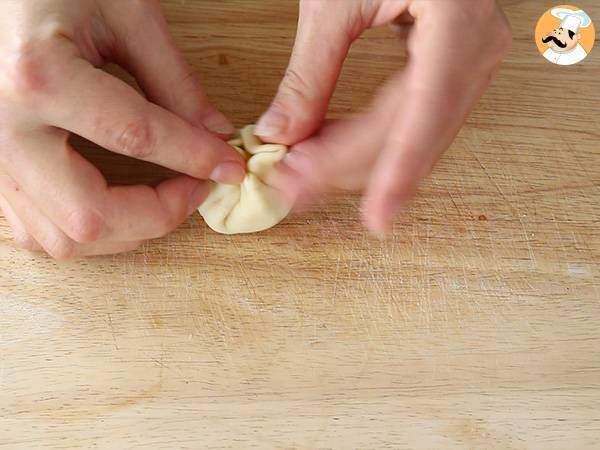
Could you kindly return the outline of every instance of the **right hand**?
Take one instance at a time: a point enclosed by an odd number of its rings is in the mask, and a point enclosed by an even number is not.
[[[129,251],[145,240],[163,236],[178,225],[201,204],[208,193],[207,178],[229,183],[241,182],[244,176],[244,165],[240,155],[211,131],[224,136],[233,131],[233,127],[223,115],[210,105],[191,69],[175,46],[157,0],[3,0],[0,4],[0,203],[19,246],[33,250],[44,250],[56,259]],[[111,151],[158,164],[185,174],[155,186],[110,187],[100,172],[69,145],[68,140],[71,131]],[[115,62],[133,74],[146,95],[148,101],[127,84],[99,69],[107,62]]]
[[[496,0],[302,0],[300,4],[300,18],[296,41],[288,69],[270,109],[258,122],[256,132],[265,141],[293,145],[285,160],[272,175],[271,183],[289,198],[313,199],[330,190],[363,190],[363,221],[374,232],[381,236],[389,231],[394,218],[415,193],[420,181],[430,172],[434,164],[449,147],[474,106],[493,78],[511,42],[510,26]],[[367,29],[386,24],[399,28],[407,41],[408,61],[404,69],[390,79],[380,91],[369,109],[348,119],[325,121],[326,113],[350,46]]]

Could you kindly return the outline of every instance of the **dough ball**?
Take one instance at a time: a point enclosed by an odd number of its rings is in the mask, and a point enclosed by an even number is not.
[[[211,192],[207,198],[198,210],[209,227],[218,233],[227,234],[252,233],[262,231],[274,226],[284,219],[291,210],[292,204],[284,204],[282,199],[273,188],[266,184],[267,175],[274,165],[287,154],[287,146],[278,144],[264,144],[259,138],[254,135],[254,125],[249,125],[242,129],[239,137],[230,140],[229,144],[235,147],[247,160],[247,175],[241,185],[229,185],[217,183],[213,183]]]

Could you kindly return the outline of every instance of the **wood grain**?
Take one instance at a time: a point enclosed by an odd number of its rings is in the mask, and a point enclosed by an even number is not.
[[[348,196],[317,210],[295,215],[276,228],[258,235],[229,237],[213,234],[196,215],[176,232],[131,254],[58,264],[47,258],[14,250],[6,223],[0,226],[0,448],[217,448],[592,449],[600,446],[600,48],[577,67],[552,66],[539,55],[532,40],[535,21],[552,1],[504,1],[516,40],[500,74],[449,151],[385,243],[369,237],[357,220],[358,197]],[[169,0],[163,3],[174,33],[215,103],[240,125],[254,121],[272,98],[293,44],[296,4],[290,0],[232,1]],[[402,66],[404,59],[395,38],[384,29],[371,31],[353,49],[331,107],[336,117],[363,106],[385,78]],[[82,144],[86,153],[116,182],[150,180],[165,174],[154,166],[143,166]],[[578,4],[600,23],[600,4],[582,0]]]

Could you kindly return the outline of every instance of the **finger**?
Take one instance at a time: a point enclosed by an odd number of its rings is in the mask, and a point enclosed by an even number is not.
[[[142,245],[143,241],[113,242],[107,241],[109,242],[99,242],[88,244],[78,244],[77,255],[81,257],[101,256],[119,254],[131,252],[137,249]]]
[[[31,236],[35,243],[40,245],[34,245],[30,250],[42,249],[52,257],[59,260],[65,260],[77,257],[112,254],[127,252],[139,247],[142,242],[97,242],[86,244],[76,243],[71,239],[45,215],[39,209],[18,186],[13,180],[3,175],[0,179],[0,186],[7,198],[5,202],[9,203],[14,215]]]
[[[459,15],[459,20],[452,16],[435,17],[436,30],[419,30],[421,21],[417,20],[415,34],[419,39],[412,39],[413,47],[410,51],[413,56],[397,87],[404,101],[395,112],[388,110],[389,114],[394,117],[384,147],[371,176],[363,204],[363,215],[367,226],[375,232],[384,233],[397,213],[413,195],[420,180],[428,174],[439,157],[450,145],[460,129],[470,111],[488,84],[501,58],[502,41],[499,54],[480,55],[478,45],[469,45],[454,49],[438,46],[444,36],[460,25],[465,15]],[[429,20],[438,13],[434,10],[422,10],[422,14]],[[468,39],[477,36],[464,36]]]
[[[5,200],[10,206],[15,217],[17,217],[25,233],[33,240],[39,244],[41,248],[51,256],[57,259],[67,259],[74,255],[75,247],[75,243],[63,233],[46,217],[42,214],[39,210],[27,197],[18,184],[16,184],[8,175],[0,174],[0,189],[3,193]]]
[[[112,151],[143,160],[155,163],[200,179],[212,178],[222,182],[239,183],[246,174],[241,156],[229,145],[203,128],[193,126],[174,114],[146,100],[127,84],[101,70],[95,68],[85,60],[68,56],[73,51],[71,42],[60,41],[55,44],[55,54],[65,54],[59,59],[65,61],[60,68],[53,67],[44,74],[45,83],[35,94],[36,108],[42,120],[47,124],[73,132]]]
[[[42,250],[41,246],[39,245],[27,230],[21,219],[17,216],[12,207],[5,198],[4,196],[0,195],[0,206],[5,217],[11,228],[15,244],[22,249],[32,251],[38,251]]]
[[[448,106],[455,103],[456,99],[450,99],[443,91],[418,92],[407,88],[407,107],[411,114],[407,115],[397,110],[395,121],[390,130],[390,134],[370,178],[365,198],[363,215],[367,226],[372,230],[381,233],[385,233],[392,219],[414,194],[419,181],[427,175],[443,151],[449,146],[464,120],[464,116]]]
[[[269,182],[287,196],[294,198],[308,198],[337,189],[355,190],[361,187],[374,157],[373,152],[359,151],[370,149],[367,145],[361,148],[361,143],[366,144],[365,138],[356,131],[366,128],[359,119],[331,122],[325,125],[316,136],[292,147],[289,152],[272,174]]]
[[[144,186],[110,187],[104,205],[112,228],[116,230],[122,230],[119,234],[122,239],[152,239],[164,236],[174,230],[190,215],[195,212],[209,194],[210,190],[209,184],[186,176],[181,176],[164,181],[155,187]]]
[[[277,93],[270,107],[257,123],[256,133],[266,140],[289,144],[294,144],[311,135],[319,128],[326,114],[330,99],[341,71],[343,63],[353,39],[363,30],[356,27],[353,16],[349,11],[355,8],[340,3],[338,8],[332,8],[331,1],[302,1],[300,5],[300,11],[297,37],[288,67]]]
[[[406,11],[405,11],[389,23],[389,28],[393,30],[396,34],[399,39],[403,41],[407,39],[410,33],[411,29],[414,24],[414,18]]]
[[[117,37],[114,51],[116,62],[127,69],[133,74],[147,96],[153,102],[162,106],[196,126],[201,125],[214,132],[223,135],[229,135],[234,131],[234,127],[224,115],[211,105],[193,71],[177,47],[162,13],[159,2],[155,1],[144,2],[140,8],[140,2],[119,2],[119,8],[112,7],[106,8],[103,12],[105,19]]]
[[[269,181],[289,198],[299,198],[308,200],[337,189],[357,191],[365,187],[371,170],[381,149],[385,142],[385,137],[393,118],[389,111],[395,111],[401,99],[397,86],[398,76],[383,87],[377,96],[375,103],[378,107],[350,119],[331,121],[327,121],[317,135],[292,147],[289,154],[277,167]]]
[[[174,229],[190,214],[195,211],[210,191],[207,183],[187,176],[181,176],[162,182],[157,187],[139,186],[109,187],[101,174],[95,167],[69,146],[65,139],[65,133],[50,129],[43,132],[29,133],[20,138],[21,150],[13,155],[9,169],[9,174],[35,204],[39,206],[44,214],[73,240],[80,243],[90,243],[102,240],[111,241],[139,241],[163,236]]]

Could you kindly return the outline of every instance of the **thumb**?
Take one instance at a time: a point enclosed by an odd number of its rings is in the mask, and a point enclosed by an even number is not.
[[[136,79],[149,100],[176,114],[193,125],[202,126],[218,134],[227,135],[234,131],[234,127],[223,114],[211,105],[193,71],[179,50],[169,30],[158,1],[153,0],[145,2],[119,2],[119,8],[112,7],[103,12],[116,37],[115,56],[116,62],[129,70]],[[132,11],[122,11],[126,8]]]
[[[329,103],[349,48],[353,40],[351,20],[343,12],[346,8],[332,8],[329,1],[301,1],[300,6],[299,22],[296,40],[288,67],[277,93],[270,107],[257,123],[256,134],[268,141],[274,141],[290,145],[298,142],[313,134],[321,125],[326,115]]]

